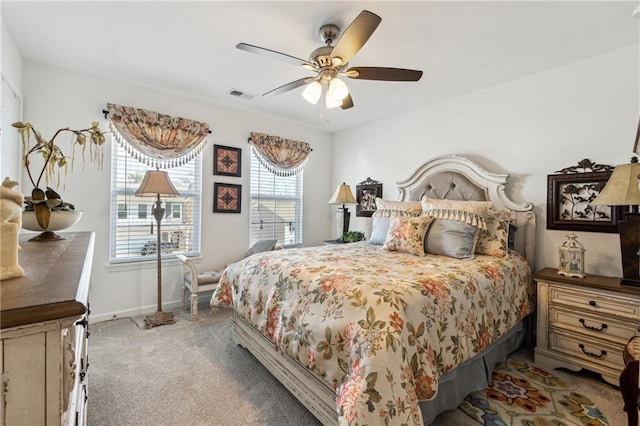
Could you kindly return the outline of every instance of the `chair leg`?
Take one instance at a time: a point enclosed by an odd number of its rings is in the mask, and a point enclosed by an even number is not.
[[[620,377],[620,388],[624,404],[624,410],[627,414],[628,426],[638,426],[638,379],[639,361],[632,361],[627,363]]]
[[[198,319],[198,294],[194,292],[191,296],[191,321],[197,321]]]
[[[182,300],[183,304],[183,310],[186,310],[187,306],[187,296],[188,290],[186,286],[183,286],[183,296]]]

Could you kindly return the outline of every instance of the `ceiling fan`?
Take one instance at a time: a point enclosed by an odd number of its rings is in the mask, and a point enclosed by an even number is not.
[[[422,75],[422,71],[408,69],[379,67],[351,67],[347,69],[348,63],[357,52],[362,48],[381,22],[381,17],[364,9],[353,21],[333,45],[340,32],[340,28],[332,24],[327,24],[320,27],[320,37],[326,45],[315,49],[311,54],[308,61],[276,51],[240,42],[236,47],[241,50],[300,66],[316,73],[315,76],[305,77],[291,82],[267,92],[263,96],[278,95],[303,86],[307,86],[303,93],[303,97],[311,103],[315,104],[321,101],[321,117],[326,116],[326,109],[340,106],[343,110],[353,107],[353,101],[346,85],[339,77],[343,76],[354,79],[388,81],[419,81]]]

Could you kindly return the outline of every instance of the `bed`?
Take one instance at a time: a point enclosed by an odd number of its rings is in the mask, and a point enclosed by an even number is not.
[[[516,204],[504,193],[508,175],[491,173],[477,163],[464,157],[447,155],[428,160],[406,179],[398,182],[399,198],[390,210],[412,206],[421,200],[422,214],[391,216],[387,239],[382,246],[366,242],[286,250],[255,255],[227,267],[210,305],[233,305],[232,335],[235,342],[246,348],[303,404],[324,424],[430,424],[439,412],[455,407],[470,392],[486,387],[494,365],[520,346],[527,332],[526,324],[534,310],[535,294],[531,276],[535,246],[535,217],[531,203]],[[501,229],[513,248],[496,254],[492,251],[476,252],[471,259],[458,259],[438,254],[412,252],[418,235],[429,235],[436,223],[462,222],[486,230]],[[509,221],[508,231],[488,218],[493,214]],[[451,206],[482,206],[491,205],[486,211],[452,209]],[[486,222],[476,223],[477,218],[486,218]],[[427,237],[420,241],[427,247]]]

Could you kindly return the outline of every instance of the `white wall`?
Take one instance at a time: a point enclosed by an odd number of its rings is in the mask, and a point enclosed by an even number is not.
[[[319,245],[330,233],[331,207],[326,202],[331,195],[330,174],[331,144],[329,135],[276,118],[241,112],[165,93],[27,61],[24,66],[24,119],[34,124],[48,138],[60,127],[84,128],[94,121],[101,121],[103,130],[107,130],[107,122],[101,112],[109,102],[152,110],[171,115],[183,116],[208,123],[213,131],[203,155],[202,268],[220,267],[241,257],[248,247],[249,195],[249,172],[250,152],[247,142],[251,130],[309,142],[314,149],[304,171],[304,245]],[[110,144],[106,144],[104,169],[100,171],[88,165],[83,171],[81,166],[67,176],[66,187],[59,191],[65,200],[72,202],[84,212],[83,218],[71,231],[93,230],[97,234],[90,299],[94,320],[154,311],[156,302],[156,275],[155,262],[124,267],[108,266],[110,187]],[[213,144],[220,144],[243,148],[242,178],[212,176]],[[212,214],[213,181],[243,184],[242,214]],[[170,306],[176,306],[181,300],[181,268],[174,262],[164,262],[163,301]],[[28,192],[32,189],[25,175],[23,191]]]
[[[20,181],[22,169],[20,159],[20,140],[17,132],[5,131],[5,129],[12,129],[11,124],[21,119],[23,59],[12,37],[3,21],[0,21],[1,29],[1,58],[0,67],[2,76],[1,93],[1,123],[2,129],[0,141],[0,180],[8,176],[15,180]]]
[[[547,175],[587,158],[598,163],[614,165],[630,161],[639,113],[639,61],[638,46],[616,51],[408,112],[400,116],[369,124],[334,135],[333,164],[333,186],[344,180],[354,186],[368,177],[383,182],[384,198],[397,199],[396,181],[407,178],[421,163],[437,155],[448,154],[464,155],[482,164],[491,171],[512,175],[507,192],[517,202],[530,201],[534,203],[538,222],[536,268],[557,266],[557,249],[570,231],[546,231],[546,205]],[[586,248],[586,273],[620,276],[622,272],[617,234],[578,232],[578,239]],[[352,228],[370,234],[371,218],[357,218],[352,214]],[[430,84],[427,72],[419,84]]]

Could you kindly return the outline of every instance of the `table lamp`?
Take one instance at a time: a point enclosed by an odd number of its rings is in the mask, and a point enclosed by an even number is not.
[[[343,234],[349,231],[350,212],[345,205],[350,204],[355,205],[357,202],[351,190],[349,185],[345,185],[344,181],[341,185],[339,185],[331,198],[328,202],[329,204],[342,205],[337,211],[337,229],[338,239],[341,239]]]
[[[640,168],[637,157],[633,157],[630,163],[617,165],[602,191],[591,204],[596,205],[623,206],[631,206],[630,212],[625,212],[623,220],[618,221],[623,274],[621,284],[640,287],[640,213],[638,213],[638,207],[640,200],[639,180]]]

